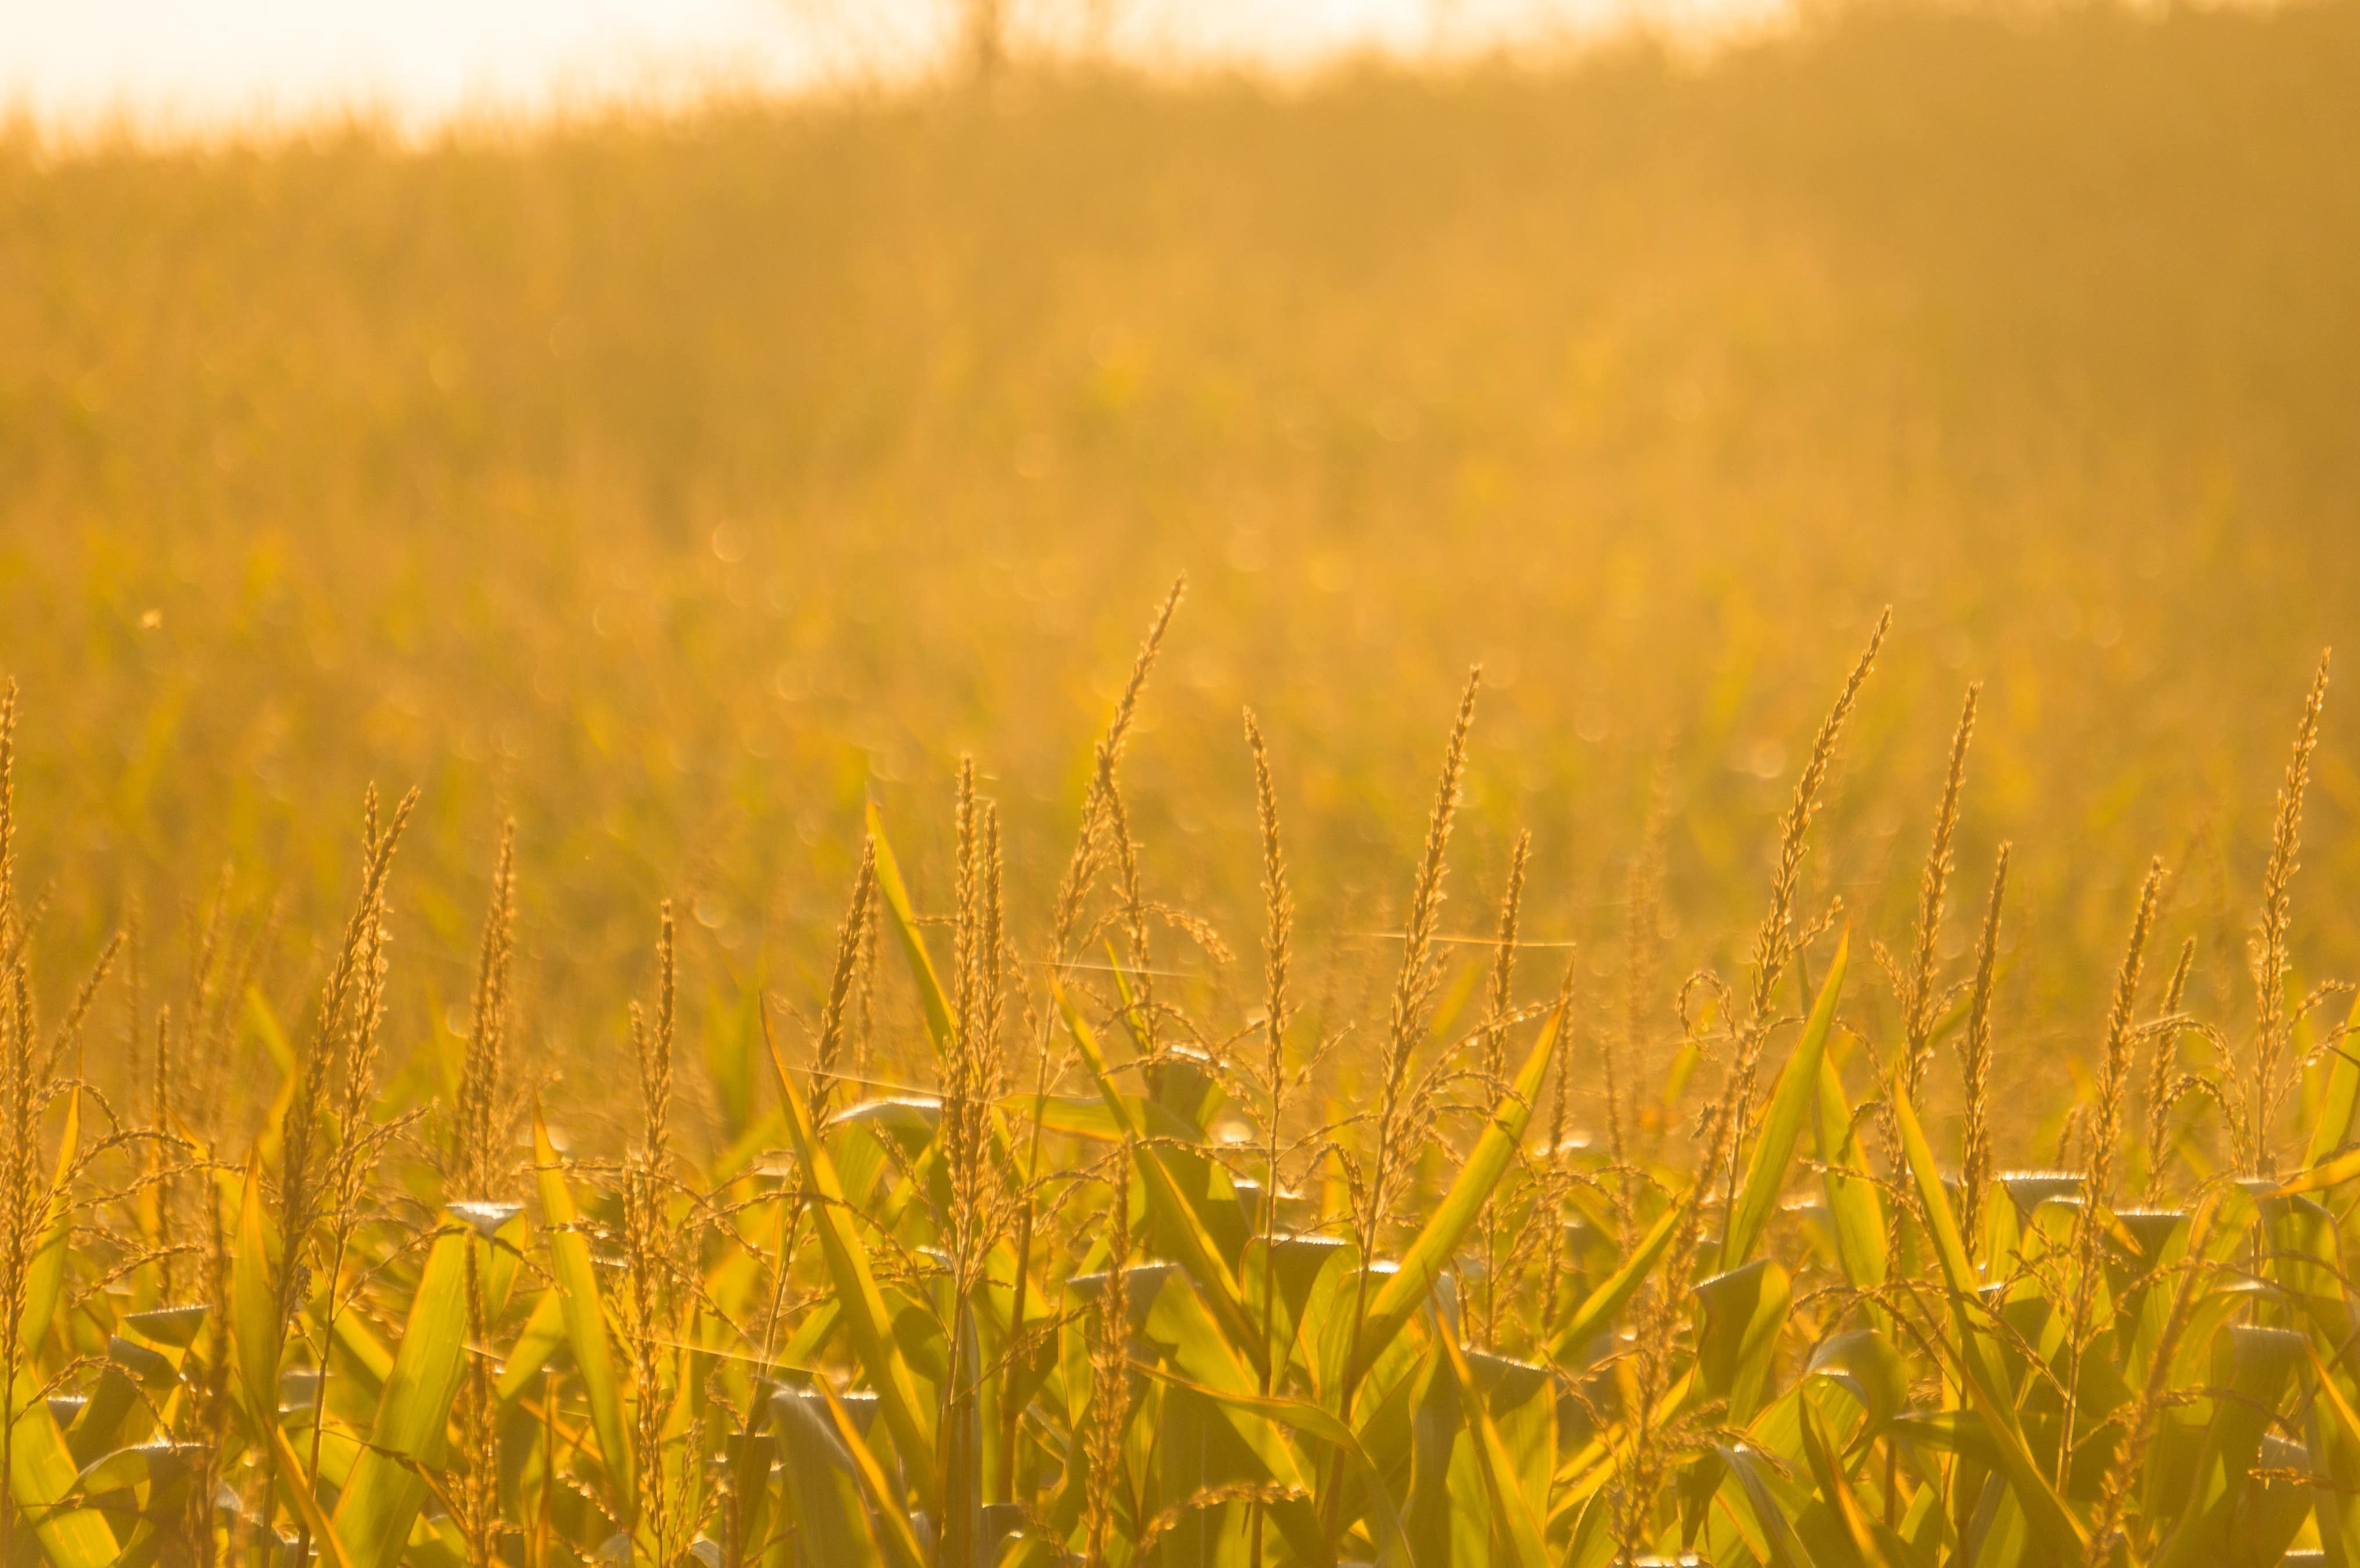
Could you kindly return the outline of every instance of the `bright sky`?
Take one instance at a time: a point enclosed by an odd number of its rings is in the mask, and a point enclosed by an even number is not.
[[[619,96],[677,95],[715,79],[782,88],[858,73],[904,71],[941,60],[959,0],[0,0],[0,109],[68,133],[120,119],[148,130],[202,131],[310,120],[357,103],[419,128],[464,114],[524,115]],[[1006,0],[1021,37],[1080,40],[1100,27],[1109,47],[1133,59],[1182,63],[1250,60],[1293,68],[1357,49],[1464,51],[1599,31],[1639,20],[1691,29],[1756,21],[1778,9],[1781,0]]]

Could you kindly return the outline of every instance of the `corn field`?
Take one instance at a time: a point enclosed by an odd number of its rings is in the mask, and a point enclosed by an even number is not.
[[[2342,1251],[2360,1164],[2360,1076],[2329,983],[2299,984],[2289,945],[2303,806],[2328,684],[2326,660],[2300,707],[2251,929],[2251,1015],[2206,1019],[2186,1006],[2192,940],[2174,957],[2163,863],[2140,883],[2086,1080],[2049,1169],[1993,1168],[1994,993],[2007,910],[2005,846],[1975,910],[1952,841],[1974,785],[1970,687],[1929,821],[1911,947],[1855,942],[1841,901],[1805,902],[1814,818],[1892,617],[1845,677],[1775,822],[1766,904],[1743,967],[1678,986],[1678,1055],[1660,1079],[1634,1073],[1614,1006],[1521,932],[1529,839],[1474,937],[1446,920],[1452,831],[1483,689],[1470,675],[1448,737],[1358,1076],[1326,1071],[1346,1041],[1304,1023],[1283,792],[1287,762],[1246,715],[1266,912],[1258,963],[1143,886],[1121,765],[1177,600],[1174,588],[1091,754],[1071,859],[1039,919],[1005,909],[1000,812],[969,763],[954,778],[949,865],[921,881],[872,807],[815,1014],[752,997],[726,1018],[736,1135],[703,1155],[674,1135],[682,1017],[672,906],[650,910],[641,998],[628,1013],[637,1130],[614,1157],[572,1153],[547,1122],[517,1015],[515,835],[498,838],[466,1026],[427,1091],[384,1049],[399,846],[417,797],[365,803],[346,919],[308,997],[268,997],[254,977],[273,918],[218,895],[192,906],[184,985],[145,976],[136,916],[77,979],[33,974],[45,895],[16,883],[15,795],[0,795],[0,1101],[8,1164],[0,1228],[8,1561],[21,1563],[652,1564],[890,1567],[1762,1563],[1765,1568],[2354,1563],[2360,1547],[2360,1314]],[[268,1047],[279,1087],[255,1142],[218,1135],[225,1042],[251,1033]],[[1965,1107],[1955,1142],[1919,1109],[1939,1078]],[[88,1059],[121,1037],[134,1058],[110,1099]],[[1259,976],[1241,998],[1206,982],[1223,965]],[[1634,946],[1649,908],[1644,854],[1631,891]],[[1848,1023],[1882,986],[1889,1025]],[[1569,1125],[1568,1100],[1604,1111],[1595,1134]],[[883,994],[915,998],[904,1038]]]
[[[2360,1197],[2360,740],[2320,650],[2360,637],[2360,0],[2256,6],[1847,5],[1700,55],[1639,38],[1541,60],[1375,60],[1280,82],[1000,57],[989,87],[694,102],[401,136],[382,126],[66,145],[0,115],[0,1568],[1377,1568],[2360,1567],[2360,1310],[2343,1251]]]

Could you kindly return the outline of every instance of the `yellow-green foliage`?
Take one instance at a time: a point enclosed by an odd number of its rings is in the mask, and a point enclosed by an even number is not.
[[[2333,979],[2359,969],[2351,752],[2318,655],[2353,623],[2360,536],[2360,7],[1974,16],[1870,9],[1696,66],[1633,48],[1547,72],[1349,73],[1295,92],[1020,75],[997,94],[707,110],[398,148],[362,130],[260,150],[0,149],[0,661],[22,684],[0,821],[0,1456],[14,1562],[191,1563],[859,1564],[1602,1564],[1693,1548],[1718,1564],[2258,1563],[2360,1552],[2360,1396],[2344,1254],[2360,1094]]]

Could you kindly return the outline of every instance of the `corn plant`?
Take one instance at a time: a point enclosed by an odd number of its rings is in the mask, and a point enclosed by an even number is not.
[[[2170,901],[2160,863],[2140,883],[2090,1083],[2053,1170],[1993,1170],[1989,1146],[2005,859],[1961,974],[1945,973],[1941,939],[1974,707],[1959,723],[1906,960],[1883,952],[1901,1025],[1884,1040],[1846,1023],[1866,965],[1841,911],[1805,906],[1809,831],[1885,624],[1850,674],[1781,821],[1767,910],[1742,981],[1683,987],[1684,1058],[1718,1066],[1688,1131],[1642,1113],[1634,1029],[1593,1020],[1572,971],[1537,998],[1520,981],[1522,844],[1490,938],[1489,987],[1470,1026],[1445,926],[1452,828],[1480,687],[1466,685],[1415,868],[1364,1102],[1308,1105],[1338,1044],[1303,1030],[1277,759],[1248,717],[1267,921],[1254,1011],[1230,1028],[1196,979],[1227,958],[1217,935],[1147,887],[1121,787],[1121,755],[1174,607],[1166,601],[1095,755],[1080,830],[1037,961],[1011,935],[997,814],[970,767],[956,781],[948,915],[931,918],[874,808],[807,1052],[759,993],[715,1025],[770,1092],[741,1097],[731,1135],[694,1156],[673,1128],[678,954],[668,905],[631,1025],[639,1130],[618,1159],[570,1157],[531,1100],[512,993],[517,854],[504,830],[450,1105],[402,1102],[380,1072],[397,848],[414,800],[366,809],[353,913],[300,1027],[281,1028],[217,902],[180,1016],[187,1051],[218,1050],[225,985],[281,1066],[262,1136],[228,1147],[211,1111],[169,1092],[171,1024],[131,1008],[157,1088],[146,1121],[128,1120],[71,1068],[107,962],[44,1031],[0,795],[0,1101],[11,1171],[0,1238],[7,1560],[57,1563],[650,1564],[661,1568],[1599,1567],[1674,1560],[1801,1568],[2360,1562],[2360,1315],[2342,1253],[2360,1175],[2360,1059],[2289,981],[2291,888],[2327,674],[2321,663],[2281,794],[2252,949],[2256,1022],[2245,1040],[2185,1011],[2188,959],[2153,983]],[[883,935],[915,1003],[913,1037],[851,1052]],[[1954,1041],[1966,1113],[1954,1153],[1929,1131],[1928,1075]],[[1568,1135],[1569,1084],[1605,1091],[1606,1146]],[[1624,1077],[1593,1069],[1581,1043],[1622,1032]]]

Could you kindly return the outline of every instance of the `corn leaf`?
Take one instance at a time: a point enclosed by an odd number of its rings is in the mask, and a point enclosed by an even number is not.
[[[1470,1368],[1453,1332],[1437,1321],[1436,1339],[1458,1387],[1462,1411],[1475,1441],[1474,1451],[1498,1535],[1505,1540],[1509,1552],[1501,1568],[1551,1568],[1538,1525],[1519,1482],[1517,1466],[1480,1393]]]
[[[1997,1454],[1982,1418],[1970,1409],[1936,1411],[1906,1411],[1895,1417],[1888,1426],[1892,1434],[1917,1446],[1969,1457],[1990,1468],[1997,1468]]]
[[[1285,1396],[1226,1391],[1200,1385],[1153,1365],[1133,1361],[1133,1369],[1151,1378],[1263,1419],[1335,1447],[1362,1482],[1378,1551],[1378,1568],[1411,1568],[1412,1562],[1404,1526],[1382,1478],[1383,1474],[1352,1429],[1330,1411],[1307,1401]]]
[[[2360,1146],[2355,1146],[2313,1166],[2268,1191],[2267,1195],[2273,1198],[2286,1198],[2327,1190],[2360,1177]]]
[[[563,1290],[553,1288],[541,1292],[512,1347],[504,1359],[495,1387],[497,1398],[504,1404],[519,1397],[546,1365],[552,1354],[568,1338]]]
[[[368,1444],[361,1452],[337,1503],[333,1522],[355,1568],[390,1568],[399,1559],[429,1486],[418,1468],[441,1447],[468,1350],[467,1275],[473,1234],[460,1227],[437,1236],[418,1282],[390,1376],[371,1424]]]
[[[1637,1439],[1628,1423],[1616,1421],[1590,1439],[1559,1467],[1556,1479],[1557,1489],[1569,1496],[1578,1496],[1604,1485],[1631,1455]],[[1693,1366],[1678,1375],[1643,1424],[1642,1431],[1662,1431],[1703,1400],[1702,1385]]]
[[[1967,1303],[1973,1299],[1977,1282],[1931,1149],[1906,1095],[1896,1093],[1889,1097],[1929,1236],[1952,1299],[1954,1341],[1933,1340],[1956,1359],[1968,1404],[1982,1417],[1994,1448],[1999,1470],[2015,1492],[2030,1526],[2048,1550],[2067,1563],[2083,1560],[2088,1552],[2087,1533],[2066,1507],[2027,1449],[2006,1380],[1994,1359],[1986,1337],[1973,1329],[1967,1316]]]
[[[1592,1492],[1585,1497],[1571,1527],[1571,1549],[1562,1560],[1561,1568],[1606,1568],[1617,1546],[1612,1530],[1613,1510],[1612,1500],[1604,1489]]]
[[[2290,1330],[2254,1324],[2233,1324],[2212,1343],[2212,1411],[2195,1464],[2174,1499],[2168,1534],[2150,1560],[2156,1568],[2187,1568],[2240,1561],[2276,1563],[2285,1542],[2268,1548],[2271,1475],[2256,1474],[2284,1398],[2303,1365],[2316,1365],[2316,1351],[2306,1336]]]
[[[1753,1453],[1743,1445],[1719,1447],[1716,1452],[1732,1475],[1735,1475],[1750,1506],[1767,1547],[1769,1561],[1774,1568],[1819,1568],[1755,1463]]]
[[[1955,1299],[1972,1299],[1979,1283],[1929,1146],[1906,1096],[1896,1094],[1890,1099],[1926,1224],[1945,1284]]]
[[[345,1551],[311,1484],[305,1480],[305,1467],[292,1448],[283,1430],[274,1423],[269,1431],[272,1453],[280,1475],[286,1479],[285,1492],[290,1497],[313,1541],[319,1544],[323,1559],[334,1568],[354,1568],[352,1558]]]
[[[1268,1365],[1258,1326],[1249,1311],[1220,1252],[1159,1146],[1150,1143],[1147,1124],[1114,1087],[1097,1037],[1065,991],[1052,978],[1052,993],[1066,1025],[1110,1111],[1137,1140],[1136,1159],[1148,1203],[1183,1254],[1180,1259],[1234,1347],[1261,1369]]]
[[[896,1568],[925,1568],[926,1557],[883,1471],[835,1391],[824,1380],[816,1386],[825,1399],[838,1439],[867,1497],[875,1540]]]
[[[1861,1568],[1889,1568],[1873,1525],[1837,1453],[1822,1432],[1817,1410],[1807,1395],[1797,1401],[1807,1459],[1820,1498],[1834,1514]]]
[[[543,1224],[567,1339],[592,1419],[592,1428],[610,1479],[612,1505],[628,1529],[634,1516],[637,1487],[634,1460],[600,1292],[586,1238],[579,1228],[579,1217],[538,1105],[534,1114],[534,1147]]]
[[[1796,1144],[1819,1094],[1821,1064],[1848,963],[1849,932],[1840,942],[1803,1035],[1784,1066],[1755,1143],[1746,1179],[1729,1220],[1721,1254],[1721,1268],[1725,1274],[1749,1260],[1768,1219],[1776,1207]]]
[[[70,1094],[39,1248],[27,1264],[18,1345],[19,1364],[9,1370],[15,1416],[10,1435],[9,1490],[18,1507],[36,1521],[36,1533],[47,1556],[59,1568],[102,1568],[115,1562],[119,1549],[106,1520],[95,1510],[58,1507],[75,1487],[78,1467],[48,1404],[40,1398],[44,1382],[32,1361],[48,1334],[61,1298],[71,1232],[71,1179],[79,1150],[80,1092]]]
[[[74,1491],[79,1467],[42,1394],[42,1379],[28,1368],[20,1367],[12,1378],[13,1404],[16,1411],[10,1437],[8,1485],[17,1508],[32,1519],[41,1548],[55,1568],[113,1568],[121,1551],[103,1514],[92,1508],[62,1509],[60,1505]]]
[[[1864,1431],[1871,1436],[1901,1414],[1908,1395],[1908,1367],[1903,1357],[1883,1332],[1872,1329],[1843,1332],[1825,1339],[1813,1350],[1806,1370],[1808,1376],[1825,1378],[1844,1390],[1863,1409],[1868,1424]]]
[[[26,1265],[24,1299],[19,1321],[18,1343],[20,1356],[36,1356],[47,1340],[61,1297],[71,1233],[71,1176],[79,1150],[80,1090],[69,1093],[56,1170],[50,1186],[44,1223],[35,1253]]]
[[[348,1358],[348,1364],[374,1386],[370,1390],[372,1397],[382,1390],[383,1384],[391,1372],[394,1356],[358,1313],[340,1310],[334,1321],[334,1335]]]
[[[927,949],[896,858],[886,837],[878,806],[871,800],[867,808],[867,827],[875,852],[877,883],[918,989],[929,1036],[938,1051],[949,1049],[954,1029],[953,1014],[945,992]]]
[[[1003,1115],[1013,1114],[1028,1122],[1036,1118],[1044,1131],[1105,1142],[1117,1141],[1144,1125],[1148,1136],[1183,1141],[1200,1140],[1203,1133],[1168,1107],[1152,1099],[1132,1095],[1120,1095],[1120,1106],[1112,1105],[1103,1098],[1024,1094],[1003,1096],[995,1106]]]
[[[936,1506],[936,1478],[931,1463],[935,1450],[921,1416],[918,1397],[905,1360],[894,1340],[893,1319],[876,1283],[866,1251],[851,1223],[843,1190],[827,1152],[820,1143],[810,1108],[778,1049],[764,1015],[764,1039],[787,1110],[789,1129],[813,1199],[812,1212],[841,1314],[841,1323],[876,1393],[903,1466],[929,1509]]]
[[[249,983],[244,993],[246,1020],[283,1077],[295,1073],[297,1063],[294,1048],[276,1014],[258,986]]]
[[[1694,1196],[1693,1190],[1674,1202],[1648,1231],[1618,1270],[1594,1288],[1565,1326],[1552,1339],[1547,1352],[1551,1360],[1560,1360],[1577,1352],[1604,1329],[1655,1268],[1669,1247],[1684,1210]]]
[[[1238,1395],[1256,1392],[1256,1375],[1222,1333],[1194,1288],[1165,1288],[1155,1292],[1146,1318],[1145,1333],[1152,1342],[1171,1346],[1170,1365],[1185,1379],[1201,1387]],[[1234,1436],[1273,1484],[1285,1487],[1307,1489],[1306,1469],[1275,1424],[1232,1403],[1215,1405]],[[1306,1561],[1317,1561],[1321,1546],[1317,1522],[1307,1507],[1282,1505],[1270,1509],[1268,1516],[1287,1537],[1293,1551]]]
[[[1848,1282],[1856,1289],[1869,1290],[1886,1282],[1889,1265],[1887,1233],[1882,1199],[1862,1155],[1852,1110],[1833,1056],[1822,1051],[1819,1065],[1816,1146],[1840,1263]]]
[[[246,1409],[258,1435],[276,1424],[279,1368],[282,1348],[275,1282],[279,1262],[279,1243],[264,1211],[260,1186],[259,1150],[249,1158],[241,1201],[232,1273],[231,1306],[238,1368]]]
[[[2353,1497],[2354,1484],[2360,1481],[2360,1415],[2337,1382],[2334,1372],[2315,1343],[2308,1347],[2318,1397],[2310,1415],[2310,1449],[2313,1468],[2326,1482],[2319,1487],[2316,1513],[2321,1537],[2330,1563],[2348,1566],[2360,1559],[2360,1509]],[[2322,1419],[2322,1406],[2331,1419]]]
[[[1551,1012],[1534,1047],[1452,1185],[1371,1302],[1360,1332],[1354,1379],[1364,1373],[1425,1302],[1515,1155],[1535,1106],[1563,1023],[1563,1007]]]
[[[1750,1423],[1758,1408],[1780,1332],[1791,1312],[1792,1296],[1790,1277],[1773,1259],[1762,1258],[1699,1283],[1694,1290],[1701,1313],[1696,1342],[1696,1365],[1708,1395],[1728,1400],[1728,1423],[1742,1430]]]
[[[2304,1163],[2308,1168],[2320,1166],[2354,1136],[2356,1121],[2360,1121],[2360,995],[2356,995],[2342,1036],[2331,1049],[2328,1079],[2307,1147]]]
[[[798,1390],[772,1395],[771,1425],[780,1458],[781,1524],[793,1531],[793,1551],[761,1559],[762,1563],[825,1568],[880,1568],[885,1551],[862,1495],[851,1453],[838,1437],[836,1425],[823,1398],[814,1398]]]

